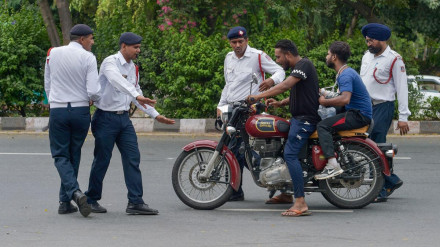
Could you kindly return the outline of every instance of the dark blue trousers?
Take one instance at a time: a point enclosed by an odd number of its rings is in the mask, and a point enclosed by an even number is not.
[[[390,101],[392,102],[387,102],[379,104],[373,106],[373,114],[374,126],[370,137],[374,142],[379,143],[386,143],[386,136],[389,129],[391,125],[394,114],[394,101]],[[381,197],[386,197],[386,189],[394,187],[396,183],[400,181],[399,177],[392,172],[391,176],[385,176],[385,182],[384,186],[379,195]]]
[[[87,135],[90,124],[90,107],[70,107],[70,103],[67,108],[53,108],[50,110],[49,127],[49,135],[51,154],[54,159],[55,167],[57,168],[61,181],[59,196],[59,201],[67,202],[71,200],[74,192],[79,189],[79,185],[77,179],[81,156],[81,149]]]
[[[143,204],[144,202],[142,198],[143,194],[142,179],[141,172],[139,168],[140,160],[140,154],[138,146],[137,137],[134,128],[127,112],[119,115],[111,112],[102,111],[98,109],[93,115],[91,127],[95,140],[94,158],[90,174],[88,190],[84,193],[88,196],[88,203],[93,203],[101,199],[102,193],[103,181],[112,157],[112,153],[115,143],[120,151],[121,155],[125,181],[128,192],[128,202],[136,204]]]
[[[294,197],[296,198],[305,196],[304,191],[304,184],[303,171],[298,157],[301,150],[303,146],[306,142],[310,136],[316,129],[316,125],[305,122],[299,121],[293,118],[290,121],[290,128],[286,145],[284,151],[284,158],[289,170],[292,180],[294,191]]]

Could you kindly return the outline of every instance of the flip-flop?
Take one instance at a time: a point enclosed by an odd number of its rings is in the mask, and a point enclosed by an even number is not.
[[[287,210],[281,214],[282,216],[291,217],[308,216],[310,216],[312,214],[311,212],[307,210],[305,211],[301,211],[294,209],[289,209]],[[295,214],[292,214],[293,213]]]
[[[292,199],[288,200],[280,198],[280,196],[276,196],[274,197],[273,197],[266,201],[265,204],[291,204],[293,203],[293,199],[294,198],[290,197]]]

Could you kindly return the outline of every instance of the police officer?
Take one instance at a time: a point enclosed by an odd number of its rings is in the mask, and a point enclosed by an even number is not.
[[[219,107],[238,101],[245,100],[249,93],[252,80],[252,75],[256,73],[259,83],[259,87],[252,87],[252,94],[257,94],[262,91],[269,89],[270,87],[283,81],[285,77],[285,73],[283,69],[272,60],[268,55],[261,51],[253,48],[248,45],[247,30],[243,27],[238,26],[233,28],[228,32],[227,37],[233,50],[227,54],[224,63],[224,71],[225,83],[218,106]],[[243,139],[239,138],[231,141],[231,150],[237,158],[242,172],[245,165],[244,153],[240,155],[238,151]],[[244,194],[240,185],[239,190],[233,193],[230,199],[232,201],[240,201],[244,200]],[[265,80],[264,75],[265,71],[273,76]],[[217,110],[217,118],[221,114],[220,110]]]
[[[109,165],[115,142],[121,154],[125,181],[128,192],[128,205],[125,213],[132,214],[157,215],[158,211],[149,207],[142,199],[143,193],[142,179],[141,172],[139,168],[140,160],[140,154],[135,130],[129,117],[128,111],[132,102],[143,111],[160,122],[167,124],[173,124],[176,122],[161,115],[152,107],[156,101],[143,96],[138,82],[139,78],[136,67],[132,60],[137,58],[140,51],[142,37],[130,32],[126,32],[121,35],[119,41],[120,48],[119,52],[106,58],[101,65],[100,69],[99,80],[101,87],[102,96],[100,100],[95,103],[97,109],[93,116],[91,127],[95,140],[94,158],[90,174],[89,185],[86,195],[94,213],[104,213],[108,211],[96,201],[101,200],[103,181],[104,177]]]
[[[86,217],[92,212],[86,197],[80,190],[77,178],[81,155],[81,149],[87,135],[90,124],[90,113],[89,102],[99,100],[99,85],[96,58],[90,51],[94,42],[92,29],[84,24],[77,24],[70,31],[70,43],[66,46],[59,47],[49,50],[45,70],[45,91],[50,105],[49,134],[51,153],[61,180],[59,199],[60,203],[58,213],[63,214],[73,213],[79,210],[69,202],[73,199],[78,206],[81,214]]]
[[[368,48],[362,59],[362,64],[360,74],[363,81],[370,95],[373,106],[373,114],[374,126],[370,138],[377,143],[385,143],[388,130],[392,122],[394,111],[394,103],[397,93],[399,118],[396,130],[399,129],[401,135],[405,135],[409,130],[408,121],[408,117],[411,113],[408,108],[408,91],[406,70],[401,56],[387,45],[387,41],[391,35],[391,31],[387,26],[376,23],[372,23],[365,25],[362,29],[362,33],[365,38]],[[376,202],[385,202],[390,194],[396,189],[400,187],[403,183],[398,176],[393,173],[389,176],[385,176],[385,184],[383,189],[376,200]]]

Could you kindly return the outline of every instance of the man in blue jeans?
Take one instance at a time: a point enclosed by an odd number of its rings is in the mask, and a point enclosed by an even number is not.
[[[347,61],[351,54],[349,45],[346,42],[336,41],[330,45],[326,59],[327,66],[337,71],[336,79],[340,95],[332,98],[327,98],[323,95],[320,96],[319,103],[324,106],[333,106],[344,107],[346,111],[325,119],[318,123],[317,127],[319,139],[325,157],[328,161],[327,165],[321,173],[315,176],[315,179],[319,180],[331,178],[343,173],[343,171],[335,157],[334,151],[333,138],[332,134],[339,131],[360,128],[370,124],[372,116],[372,106],[369,95],[366,88],[357,72],[353,69],[347,66]]]
[[[321,119],[317,112],[319,105],[319,93],[318,76],[315,67],[308,58],[299,56],[296,45],[291,40],[279,40],[275,46],[275,52],[276,62],[282,66],[284,70],[291,69],[291,74],[284,81],[265,92],[258,95],[250,95],[248,99],[251,103],[267,97],[272,97],[283,93],[290,89],[290,97],[281,101],[277,101],[273,99],[268,99],[266,103],[275,107],[288,105],[292,116],[290,123],[290,128],[286,145],[284,151],[284,157],[290,173],[293,183],[295,200],[293,206],[289,209],[282,213],[282,216],[306,216],[311,214],[305,201],[303,171],[298,156],[301,149],[309,137],[316,130],[316,125]],[[277,203],[289,202],[290,196],[282,194],[275,197]]]

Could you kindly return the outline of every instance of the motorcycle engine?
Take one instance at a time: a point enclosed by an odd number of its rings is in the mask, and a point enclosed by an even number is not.
[[[265,186],[272,189],[278,189],[283,188],[292,184],[290,173],[284,160],[280,157],[282,145],[281,138],[274,138],[270,139],[255,139],[252,146],[255,151],[259,151],[259,154],[261,158],[260,165],[260,169],[261,171],[259,177],[260,182]]]

